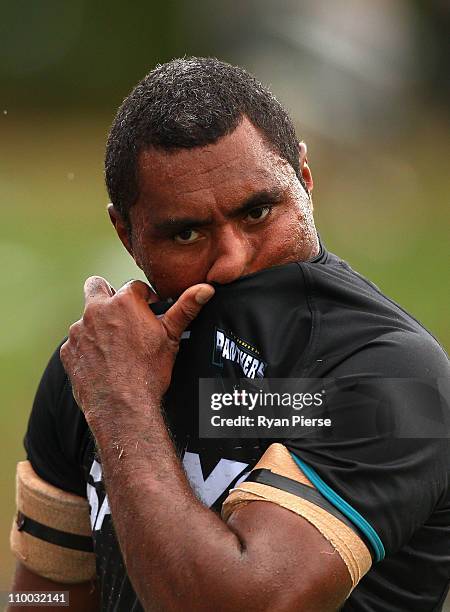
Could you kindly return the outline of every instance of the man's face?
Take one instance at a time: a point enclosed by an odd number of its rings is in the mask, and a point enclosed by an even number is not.
[[[319,251],[312,213],[311,202],[289,163],[271,150],[257,130],[248,120],[244,119],[234,132],[205,147],[167,152],[152,149],[141,153],[139,161],[140,197],[130,210],[131,238],[127,246],[134,258],[162,299],[175,298],[191,285],[202,282],[228,283],[244,275],[287,262],[309,259]],[[123,236],[116,223],[116,228],[123,241]]]

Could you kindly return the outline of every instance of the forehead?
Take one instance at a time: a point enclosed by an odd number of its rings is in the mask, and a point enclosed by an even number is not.
[[[245,199],[254,192],[276,188],[284,190],[295,176],[294,171],[290,164],[271,149],[257,129],[245,117],[234,132],[219,139],[216,143],[207,146],[169,152],[152,149],[142,152],[138,161],[140,194],[136,207],[145,208],[152,221],[178,213],[195,213],[199,209],[219,209],[236,204]]]

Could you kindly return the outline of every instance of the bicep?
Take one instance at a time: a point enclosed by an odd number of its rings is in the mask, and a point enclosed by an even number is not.
[[[96,579],[77,584],[59,583],[33,573],[20,562],[18,562],[16,568],[11,589],[12,592],[25,591],[42,591],[49,592],[54,591],[58,592],[65,591],[69,592],[69,610],[82,610],[85,612],[94,612],[100,609]],[[22,607],[15,606],[7,609],[16,612],[21,611]],[[39,607],[43,610],[48,609],[54,609],[54,607]],[[29,606],[23,608],[23,610],[30,610]]]
[[[348,569],[337,550],[314,525],[301,516],[272,502],[262,501],[252,501],[237,508],[228,519],[228,525],[241,541],[243,556],[247,557],[246,561],[253,569],[255,582],[261,585],[260,600],[256,608],[263,603],[265,608],[275,611],[287,610],[316,611],[334,611],[340,608],[351,591],[352,583]]]

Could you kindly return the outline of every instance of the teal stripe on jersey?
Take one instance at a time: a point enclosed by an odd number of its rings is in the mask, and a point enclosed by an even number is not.
[[[385,551],[383,543],[375,530],[368,521],[330,487],[325,483],[315,470],[291,452],[291,456],[306,476],[324,497],[329,501],[343,514],[364,534],[371,545],[374,553],[376,562],[381,561],[385,556]]]

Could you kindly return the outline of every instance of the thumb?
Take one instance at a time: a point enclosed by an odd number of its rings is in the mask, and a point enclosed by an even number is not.
[[[211,285],[205,284],[199,284],[191,287],[184,291],[178,299],[160,320],[165,328],[168,336],[174,341],[179,342],[181,336],[186,328],[199,313],[205,303],[211,299],[215,291]]]

